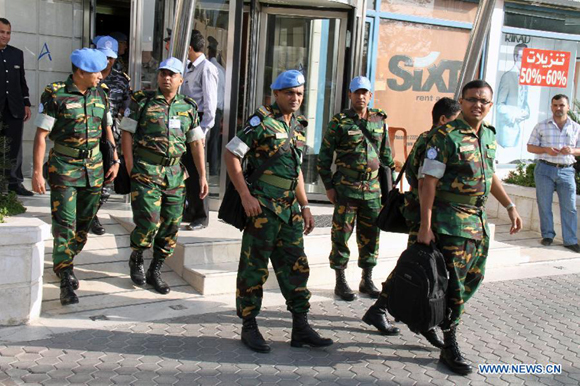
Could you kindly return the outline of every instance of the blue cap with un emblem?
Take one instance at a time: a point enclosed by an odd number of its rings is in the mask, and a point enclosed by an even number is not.
[[[118,44],[117,40],[109,36],[103,36],[97,41],[96,48],[100,51],[104,53],[107,57],[116,59],[118,57],[117,52],[118,54]]]
[[[184,67],[182,62],[178,59],[174,57],[170,57],[161,63],[158,69],[159,70],[161,70],[165,69],[173,72],[176,73],[182,74],[183,73],[183,69]]]
[[[106,55],[100,51],[95,49],[85,48],[81,49],[78,49],[73,52],[70,57],[71,61],[75,66],[84,71],[92,73],[99,72],[105,69],[108,63]]]
[[[358,76],[358,77],[353,78],[350,84],[349,91],[354,92],[360,89],[371,90],[372,90],[372,86],[370,80],[366,77],[362,76]]]
[[[297,87],[305,84],[305,80],[304,76],[300,71],[296,70],[287,70],[278,75],[278,76],[274,82],[271,86],[271,90],[280,90],[284,89]]]

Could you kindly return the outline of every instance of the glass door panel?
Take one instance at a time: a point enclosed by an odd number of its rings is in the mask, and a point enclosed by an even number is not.
[[[316,161],[327,124],[332,117],[340,108],[338,95],[342,88],[343,54],[346,26],[346,15],[335,12],[314,16],[295,14],[280,14],[269,9],[262,19],[261,47],[260,52],[264,54],[259,63],[258,92],[257,104],[269,105],[275,101],[270,85],[281,72],[290,69],[296,69],[302,72],[306,78],[305,95],[300,113],[306,116],[309,122],[306,132],[307,146],[304,154],[302,168],[307,192],[325,194],[325,190],[316,170]]]

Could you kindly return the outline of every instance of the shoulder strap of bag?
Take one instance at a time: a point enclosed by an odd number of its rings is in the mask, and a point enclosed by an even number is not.
[[[375,151],[377,155],[381,166],[386,168],[386,166],[382,163],[381,159],[381,155],[377,147],[373,142],[372,137],[370,133],[365,126],[359,126],[362,132],[368,141]],[[385,135],[389,135],[388,134],[385,130]]]
[[[258,180],[268,167],[272,165],[285,153],[289,151],[291,145],[291,140],[294,136],[294,131],[293,127],[290,127],[290,132],[288,137],[283,145],[279,147],[278,151],[271,157],[263,163],[255,170],[252,173],[247,181],[250,185],[251,184]]]
[[[105,141],[107,136],[103,135],[105,129],[107,125],[107,116],[108,110],[106,104],[104,110],[104,111],[101,123],[102,134],[101,135],[101,141]],[[104,103],[107,101],[107,97],[105,92],[101,85],[99,85],[101,84],[97,85],[97,92]],[[105,127],[102,126],[104,125]]]

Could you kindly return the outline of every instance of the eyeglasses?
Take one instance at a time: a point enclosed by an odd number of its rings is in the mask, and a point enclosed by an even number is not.
[[[483,99],[473,98],[466,98],[462,99],[470,103],[474,104],[478,102],[483,105],[485,106],[489,105],[492,101],[487,100]]]

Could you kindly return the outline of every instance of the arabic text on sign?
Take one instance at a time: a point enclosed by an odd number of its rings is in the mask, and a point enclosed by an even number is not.
[[[570,61],[570,52],[560,51],[545,50],[530,48],[525,48],[523,52],[522,61],[522,66],[519,79],[519,84],[526,85],[549,87],[557,87],[564,88],[567,86],[569,65]]]

